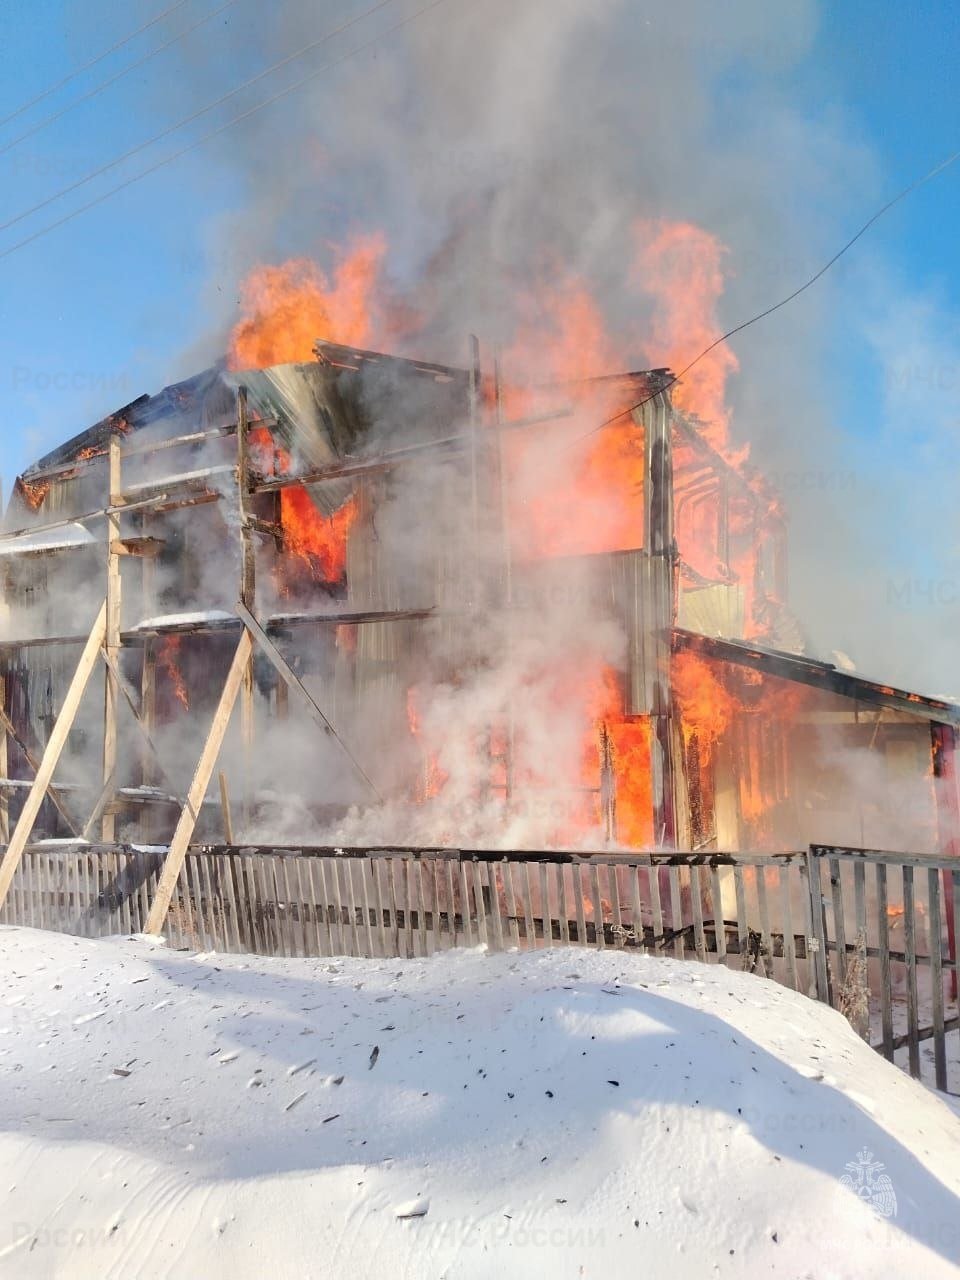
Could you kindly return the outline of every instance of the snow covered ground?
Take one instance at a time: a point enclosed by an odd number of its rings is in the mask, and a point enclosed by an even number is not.
[[[86,940],[23,929],[0,928],[0,1277],[271,1277],[605,1277],[935,1277],[960,1275],[960,1128],[949,1106],[862,1045],[838,1014],[765,980],[715,967],[611,952],[559,949],[528,955],[465,951],[417,961],[276,959],[174,953],[139,939]]]

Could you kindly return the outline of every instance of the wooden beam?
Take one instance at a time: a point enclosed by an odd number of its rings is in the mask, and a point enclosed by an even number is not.
[[[283,526],[276,522],[264,520],[249,514],[246,518],[246,526],[253,531],[272,538],[276,541],[283,541]]]
[[[299,696],[309,713],[326,733],[335,739],[378,800],[383,799],[375,785],[358,762],[310,693],[300,680],[250,611],[240,602],[237,606],[237,611],[245,626],[262,651],[291,689]]]
[[[135,483],[116,495],[115,505],[127,508],[131,504],[130,500],[139,501],[140,497],[150,494],[155,490],[159,491],[164,490],[169,494],[219,475],[227,475],[233,472],[234,468],[233,464],[220,464],[198,469],[175,476]]]
[[[100,508],[92,511],[44,523],[25,526],[0,533],[0,543],[5,544],[20,537],[30,536],[79,524],[84,525],[89,521],[115,514],[111,508]],[[166,502],[170,495],[162,494],[133,503],[123,503],[122,511],[129,511],[156,508],[159,503]],[[189,502],[219,500],[220,493],[213,493],[191,498]],[[179,505],[188,505],[187,501]]]
[[[225,839],[228,844],[233,844],[233,830],[227,779],[225,772],[221,770],[219,774],[219,786]]]
[[[245,628],[240,638],[198,763],[163,867],[145,928],[146,933],[156,935],[161,933],[168,913],[172,896],[223,741],[246,668],[252,656],[253,644],[250,632]]]
[[[135,717],[148,749],[140,753],[140,776],[143,786],[151,786],[156,780],[153,761],[160,761],[151,737],[156,721],[156,686],[157,642],[152,638],[144,640],[141,658],[139,708]],[[141,559],[141,579],[140,606],[146,617],[155,616],[156,596],[157,562],[154,558]],[[141,813],[140,832],[142,842],[154,843],[154,812],[145,805]],[[156,517],[148,512],[142,512],[139,522],[141,538],[150,538],[150,530],[157,524]],[[133,704],[133,696],[128,694],[128,703]],[[121,689],[125,688],[121,679]]]
[[[796,655],[754,647],[747,641],[734,641],[701,635],[678,627],[673,627],[672,640],[674,652],[693,652],[705,657],[722,660],[789,681],[843,696],[868,705],[886,707],[931,722],[960,725],[960,709],[954,704],[905,691],[838,670],[831,664]]]
[[[241,550],[239,597],[249,611],[255,608],[256,586],[256,548],[253,537],[253,522],[255,518],[250,509],[251,474],[249,448],[248,395],[246,386],[240,385],[237,389],[237,496]],[[241,692],[241,731],[242,753],[241,786],[241,810],[243,821],[248,824],[252,815],[255,691],[252,653],[243,676]]]
[[[110,543],[110,554],[117,556],[131,556],[145,558],[150,558],[158,556],[166,544],[164,540],[152,537],[118,539]]]
[[[103,768],[102,776],[104,787],[112,786],[117,769],[118,743],[118,711],[119,691],[117,672],[121,640],[121,575],[119,557],[114,547],[120,542],[121,518],[119,513],[108,515],[107,532],[107,573],[105,653],[114,659],[114,664],[107,663],[104,692]],[[116,506],[121,492],[121,452],[119,436],[112,435],[109,445],[109,501],[112,508]],[[108,795],[101,810],[102,818],[102,838],[107,844],[114,841],[116,833],[116,817],[106,806]]]
[[[4,904],[14,876],[71,729],[84,692],[98,659],[99,650],[105,639],[107,606],[105,600],[93,625],[42,757],[35,781],[29,793],[0,866],[0,908]]]

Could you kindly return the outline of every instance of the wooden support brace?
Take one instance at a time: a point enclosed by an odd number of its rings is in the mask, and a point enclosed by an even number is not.
[[[249,630],[244,629],[238,644],[182,811],[167,854],[145,928],[145,933],[158,935],[162,932],[172,897],[216,762],[245,672],[252,656],[253,644]]]
[[[38,771],[40,766],[37,758],[17,732],[16,728],[4,710],[0,706],[0,726],[4,731],[4,736],[9,735],[15,742],[35,775]],[[49,790],[49,797],[72,834],[79,835],[82,827],[59,799],[57,793],[57,789],[51,786]],[[3,777],[7,776],[6,764],[4,764]],[[3,837],[2,843],[6,843],[9,833]]]
[[[38,771],[0,866],[0,908],[4,904],[13,879],[72,726],[85,689],[97,662],[99,650],[104,641],[106,632],[106,602],[104,602],[93,625],[42,757]]]
[[[243,603],[238,603],[237,611],[246,628],[265,655],[290,688],[298,695],[308,711],[327,734],[333,736],[378,800],[382,799],[375,785],[352,754],[320,707],[250,611]]]

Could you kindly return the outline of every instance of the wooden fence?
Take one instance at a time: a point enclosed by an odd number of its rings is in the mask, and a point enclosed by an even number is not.
[[[366,848],[359,849],[205,846],[190,848],[171,903],[165,933],[172,947],[287,956],[416,957],[464,946],[531,949],[565,945],[628,949],[749,969],[840,1008],[865,1036],[875,1015],[877,1048],[921,1076],[921,1043],[932,1039],[936,1085],[948,1087],[948,1033],[960,1073],[960,1009],[948,1017],[946,1004],[956,1005],[955,937],[960,920],[960,874],[946,858],[822,847],[782,854],[632,854]],[[20,924],[94,937],[143,931],[166,851],[63,843],[28,847],[0,914],[0,924]]]
[[[876,1047],[891,1061],[901,1061],[905,1049],[907,1068],[914,1077],[922,1076],[921,1043],[932,1040],[934,1079],[937,1089],[948,1089],[948,1051],[952,1046],[953,1090],[960,1089],[960,1006],[957,1002],[957,940],[960,935],[960,870],[956,859],[871,850],[813,846],[809,855],[811,895],[816,906],[812,912],[817,949],[817,995],[842,1010],[857,1024],[865,999],[880,1017]],[[954,1016],[947,1016],[948,1005],[954,1006]]]

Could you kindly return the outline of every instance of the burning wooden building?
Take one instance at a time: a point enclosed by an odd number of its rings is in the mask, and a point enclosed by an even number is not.
[[[61,446],[19,477],[4,516],[0,634],[0,840],[35,798],[35,834],[168,844],[176,829],[188,838],[308,838],[521,848],[554,846],[704,849],[784,849],[818,841],[930,851],[956,839],[955,705],[877,683],[804,656],[802,630],[786,605],[786,527],[775,493],[712,439],[708,425],[672,402],[668,370],[517,387],[473,350],[467,367],[451,367],[317,341],[313,361],[251,369],[216,368],[129,404]],[[50,788],[30,788],[54,741],[57,776]],[[102,696],[79,696],[93,669],[102,670]],[[237,732],[225,734],[235,700]],[[221,787],[208,786],[219,760]]]

